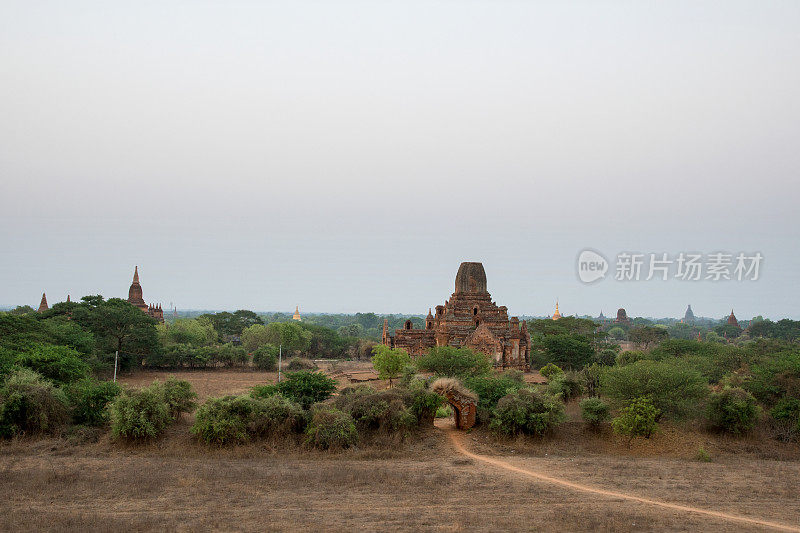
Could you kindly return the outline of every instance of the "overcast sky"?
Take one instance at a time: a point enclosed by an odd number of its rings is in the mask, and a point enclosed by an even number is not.
[[[424,312],[449,297],[460,261],[483,261],[493,298],[513,314],[550,314],[558,297],[564,314],[611,314],[624,305],[631,316],[681,316],[689,302],[697,315],[719,317],[735,309],[737,316],[800,317],[798,272],[800,133],[800,2],[507,2],[501,1],[403,2],[25,2],[0,3],[0,305],[37,304],[43,290],[53,302],[90,293],[126,297],[134,266],[139,265],[145,301],[187,309],[238,309],[325,312]],[[764,259],[758,281],[615,281],[612,277],[587,286],[576,277],[576,255],[588,246],[612,259],[620,252],[762,252]]]

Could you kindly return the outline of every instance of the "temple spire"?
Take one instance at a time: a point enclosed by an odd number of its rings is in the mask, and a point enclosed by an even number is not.
[[[42,298],[38,310],[40,313],[48,310],[49,308],[46,297],[45,293],[43,292]]]
[[[137,264],[135,267],[135,270],[133,278],[133,283],[139,283],[138,266]]]

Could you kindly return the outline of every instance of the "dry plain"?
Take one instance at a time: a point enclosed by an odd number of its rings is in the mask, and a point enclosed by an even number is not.
[[[0,529],[7,531],[62,530],[101,531],[194,531],[211,529],[233,531],[389,530],[480,531],[501,530],[570,531],[770,531],[781,525],[790,530],[800,530],[800,451],[797,445],[765,441],[757,435],[741,440],[718,437],[697,429],[665,427],[652,440],[630,443],[613,435],[586,432],[570,405],[570,419],[551,438],[498,440],[483,430],[454,434],[445,420],[402,443],[371,442],[339,453],[309,451],[299,443],[260,442],[214,450],[193,441],[189,433],[192,417],[184,417],[156,442],[130,446],[112,441],[106,432],[73,434],[58,438],[13,440],[0,445],[0,508]],[[254,384],[274,380],[276,375],[256,372],[200,371],[179,373],[181,378],[191,380],[201,397],[243,392]],[[152,372],[125,377],[122,381],[136,387],[168,374]],[[698,462],[694,456],[701,445],[711,454],[712,462]],[[773,523],[768,525],[738,520],[727,515]],[[525,475],[525,471],[546,476],[549,480]],[[719,517],[690,509],[719,512]],[[459,446],[479,458],[463,455]],[[650,500],[677,505],[669,508]]]

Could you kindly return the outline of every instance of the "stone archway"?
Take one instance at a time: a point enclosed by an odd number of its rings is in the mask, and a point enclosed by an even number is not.
[[[431,389],[445,398],[453,409],[456,429],[469,429],[475,425],[477,412],[477,396],[471,391],[463,386],[458,380],[451,378],[440,378],[431,385]]]

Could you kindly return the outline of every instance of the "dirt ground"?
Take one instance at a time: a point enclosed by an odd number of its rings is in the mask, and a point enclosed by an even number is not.
[[[71,435],[56,439],[19,439],[0,444],[0,531],[218,530],[227,531],[397,530],[464,531],[526,530],[553,531],[766,531],[776,528],[690,511],[687,507],[773,522],[800,530],[800,452],[797,445],[720,438],[705,432],[666,427],[651,440],[629,444],[610,435],[587,432],[577,420],[565,423],[554,436],[544,439],[519,438],[500,441],[480,430],[455,435],[444,421],[395,446],[367,445],[337,453],[310,451],[298,444],[261,442],[213,450],[190,439],[188,416],[170,428],[164,437],[146,445],[127,445],[112,441],[107,433]],[[179,378],[191,380],[202,397],[243,392],[252,385],[276,379],[274,373],[213,371],[180,373]],[[124,377],[125,384],[140,385],[165,376],[161,372]],[[712,462],[699,462],[693,456],[700,445],[711,453]],[[590,492],[523,473],[528,472],[595,490]],[[672,508],[639,501],[628,496],[684,506]]]

